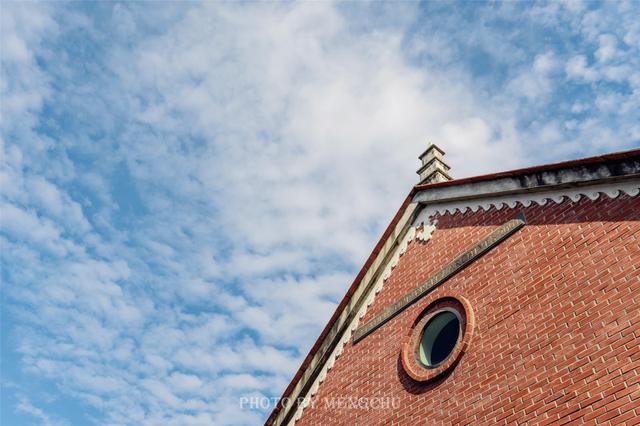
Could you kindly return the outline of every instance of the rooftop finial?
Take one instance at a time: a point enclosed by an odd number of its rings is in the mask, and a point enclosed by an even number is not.
[[[416,173],[420,175],[420,184],[424,184],[442,182],[452,180],[448,173],[450,168],[443,160],[445,152],[436,145],[431,143],[430,146],[418,157],[421,161],[421,166]]]

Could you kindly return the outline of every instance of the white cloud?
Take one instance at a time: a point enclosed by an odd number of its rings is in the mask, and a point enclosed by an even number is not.
[[[67,422],[51,416],[46,413],[41,409],[35,406],[25,397],[21,397],[17,406],[17,410],[30,415],[32,417],[38,419],[42,426],[64,426],[68,424]]]
[[[0,17],[1,22],[0,29],[1,33],[0,42],[4,72],[0,76],[0,93],[2,97],[2,112],[0,122],[4,131],[2,137],[7,137],[9,129],[22,125],[27,129],[29,124],[35,124],[36,118],[32,115],[41,108],[44,98],[50,93],[46,74],[38,67],[34,52],[34,47],[42,42],[43,36],[48,36],[56,33],[58,29],[56,24],[48,12],[46,6],[34,4],[3,4],[3,12]],[[17,74],[21,77],[16,79],[10,77]]]
[[[178,373],[173,373],[169,379],[171,386],[179,392],[192,393],[196,393],[202,389],[203,383],[197,376],[193,375]]]
[[[615,36],[608,34],[604,34],[599,36],[599,48],[595,51],[595,56],[599,62],[607,62],[614,58],[617,51],[616,46],[617,44]]]
[[[566,72],[569,78],[574,78],[583,79],[589,81],[595,81],[598,77],[598,73],[587,65],[587,61],[585,55],[576,55],[569,60],[566,65]]]
[[[0,211],[2,211],[2,231],[15,238],[23,239],[56,255],[61,256],[67,255],[71,252],[79,252],[80,250],[71,242],[62,238],[60,229],[52,221],[39,217],[34,211],[27,211],[9,203],[2,203],[0,206]]]

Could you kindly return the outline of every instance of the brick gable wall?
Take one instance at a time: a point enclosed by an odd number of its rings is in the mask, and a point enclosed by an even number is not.
[[[412,241],[360,324],[364,323],[519,212],[526,213],[528,225],[441,286],[355,345],[348,343],[296,424],[300,425],[421,424],[486,424],[524,422],[546,423],[624,421],[638,425],[640,416],[640,198],[622,195],[614,199],[603,196],[594,202],[586,197],[575,203],[567,199],[562,203],[443,215],[438,217],[437,228],[428,242]],[[428,301],[443,295],[459,295],[469,300],[474,311],[475,324],[473,341],[457,366],[444,376],[424,384],[413,381],[404,371],[400,358],[401,342]],[[353,397],[364,397],[383,405],[386,401],[393,405],[386,408],[354,405]]]

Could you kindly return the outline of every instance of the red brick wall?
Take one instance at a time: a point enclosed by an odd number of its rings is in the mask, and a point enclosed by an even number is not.
[[[640,197],[621,196],[613,200],[604,195],[595,202],[584,197],[578,202],[549,203],[545,206],[532,206],[444,216],[439,218],[437,228],[428,242],[412,241],[365,317],[365,322],[487,235],[496,227],[523,210],[529,224],[438,288],[436,295],[459,294],[469,300],[475,315],[474,337],[468,351],[447,375],[426,384],[415,382],[404,372],[400,358],[401,339],[409,333],[415,319],[425,307],[425,301],[419,301],[355,345],[348,343],[297,425],[430,424],[505,424],[514,422],[595,424],[604,422],[640,424],[640,236]],[[383,398],[389,398],[397,408],[339,408],[325,405],[350,397]]]

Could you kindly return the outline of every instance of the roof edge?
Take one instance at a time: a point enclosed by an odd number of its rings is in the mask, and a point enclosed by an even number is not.
[[[426,204],[446,203],[474,199],[511,195],[527,192],[538,192],[589,185],[593,185],[608,182],[633,179],[640,176],[640,150],[632,150],[623,152],[540,166],[444,182],[416,186],[415,202]]]
[[[378,241],[370,255],[352,283],[318,338],[305,358],[291,381],[285,390],[280,400],[266,421],[265,426],[273,425],[283,407],[282,401],[290,398],[297,384],[303,376],[321,347],[326,338],[330,335],[332,330],[338,321],[345,308],[349,306],[351,299],[370,269],[374,264],[390,237],[392,237],[398,225],[405,215],[406,210],[412,204],[412,200],[416,192],[414,187],[412,188]],[[333,338],[339,342],[342,332],[334,333]],[[328,350],[319,357],[328,356],[331,350]],[[409,225],[414,216],[412,216],[405,220]],[[348,326],[350,321],[344,321],[344,326]],[[291,411],[296,406],[289,406]],[[290,413],[286,415],[288,417]]]
[[[573,167],[586,166],[608,161],[613,161],[621,159],[628,159],[634,157],[640,157],[640,149],[634,149],[632,150],[620,151],[612,153],[553,163],[516,169],[506,171],[456,179],[450,181],[426,184],[417,184],[414,188],[417,192],[428,189],[459,185],[469,183],[493,180],[506,177],[512,177],[532,173],[549,171]]]

